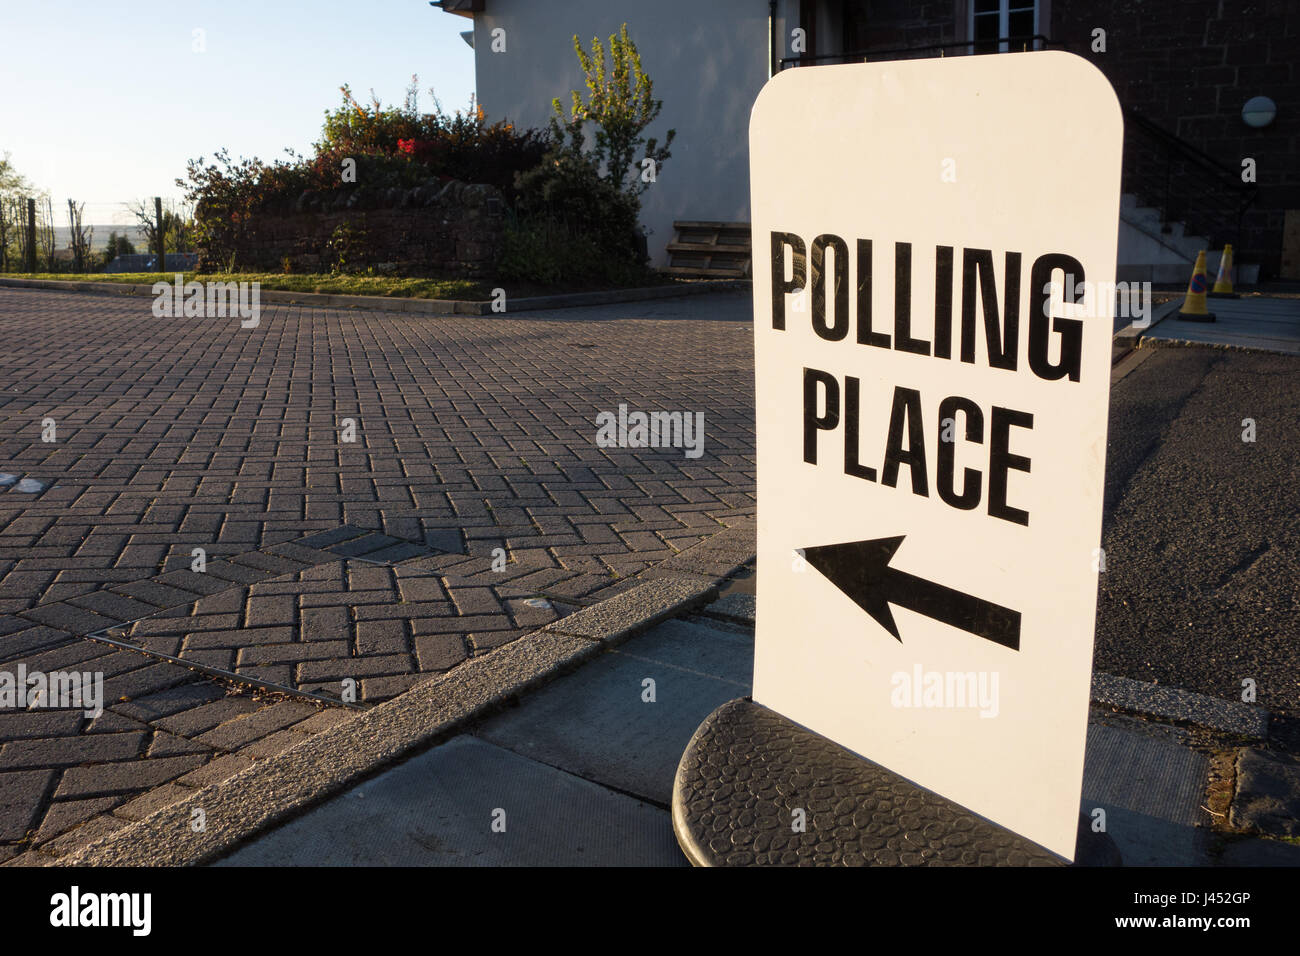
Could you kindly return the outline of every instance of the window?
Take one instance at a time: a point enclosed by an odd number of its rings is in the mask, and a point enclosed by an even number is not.
[[[972,0],[970,10],[969,36],[974,53],[992,53],[1035,48],[1029,38],[1038,33],[1038,13],[1036,0]]]

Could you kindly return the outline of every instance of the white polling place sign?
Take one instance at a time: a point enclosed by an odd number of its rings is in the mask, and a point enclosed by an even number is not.
[[[1123,125],[1116,97],[1101,73],[1080,57],[1054,51],[792,69],[769,81],[754,107],[750,131],[757,406],[758,600],[754,700],[1066,858],[1074,858],[1090,686],[1103,493]]]

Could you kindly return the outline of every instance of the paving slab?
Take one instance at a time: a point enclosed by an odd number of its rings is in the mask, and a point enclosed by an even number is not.
[[[1182,732],[1168,727],[1155,734],[1096,720],[1089,723],[1085,759],[1082,810],[1091,819],[1094,809],[1104,809],[1106,830],[1119,848],[1125,866],[1209,865],[1210,844],[1209,818],[1203,809],[1209,770],[1208,757],[1190,748]]]
[[[749,692],[752,670],[753,636],[687,621],[673,619],[588,664],[578,672],[524,700],[520,707],[492,718],[474,732],[479,737],[536,760],[665,806],[670,803],[674,776],[683,751],[701,721],[718,705]]]
[[[667,811],[473,737],[459,736],[339,796],[216,864],[220,866],[683,866],[687,863],[677,849]]]
[[[1140,340],[1142,348],[1172,345],[1210,346],[1300,355],[1300,298],[1268,298],[1257,296],[1243,296],[1236,299],[1209,299],[1209,311],[1217,317],[1215,322],[1199,322],[1180,319],[1175,311],[1149,329]]]
[[[681,617],[666,621],[635,639],[617,648],[618,654],[649,663],[661,663],[729,683],[748,692],[752,682],[754,642],[753,628],[724,622],[715,622],[696,616]]]

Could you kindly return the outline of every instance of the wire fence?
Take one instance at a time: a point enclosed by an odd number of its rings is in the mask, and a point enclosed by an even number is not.
[[[182,201],[159,197],[114,201],[85,201],[54,198],[46,194],[31,196],[0,196],[0,273],[81,273],[167,271],[192,268],[195,260],[192,207]],[[160,239],[163,253],[159,262]]]

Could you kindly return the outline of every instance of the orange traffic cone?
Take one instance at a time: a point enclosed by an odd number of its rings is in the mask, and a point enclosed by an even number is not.
[[[1201,250],[1198,254],[1182,307],[1176,317],[1186,320],[1205,322],[1215,322],[1215,316],[1208,311],[1206,296],[1207,287],[1206,260],[1206,250]]]
[[[1208,294],[1210,297],[1231,298],[1239,298],[1239,294],[1234,293],[1232,280],[1233,262],[1232,244],[1226,244],[1220,259],[1218,274],[1213,287]]]

